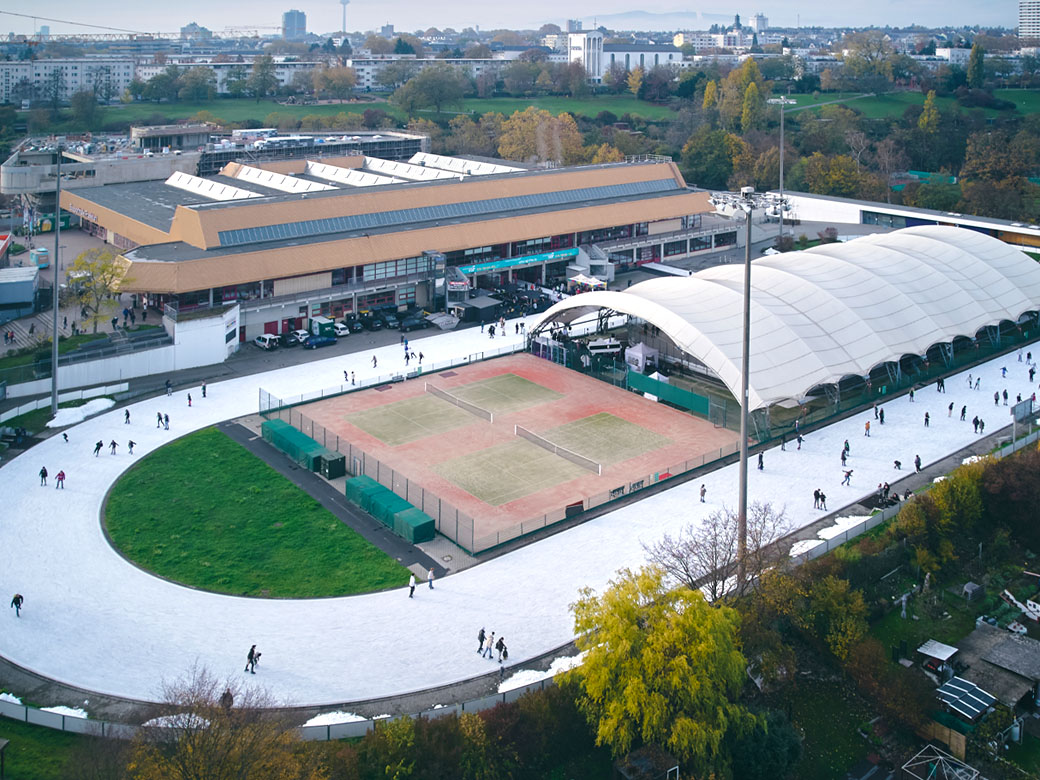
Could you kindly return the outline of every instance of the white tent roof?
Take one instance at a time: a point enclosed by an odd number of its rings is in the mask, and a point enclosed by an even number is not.
[[[1016,321],[1026,312],[1040,309],[1040,265],[1012,246],[976,231],[943,226],[922,226],[755,260],[752,270],[750,409],[801,398],[816,385],[835,383],[847,375],[865,375],[874,367],[907,354],[924,355],[933,344],[952,341],[955,336],[973,337],[980,328],[1005,320]],[[708,366],[739,397],[741,357],[743,265],[713,267],[688,277],[645,280],[623,292],[593,291],[560,302],[548,310],[543,319],[568,322],[590,311],[607,308],[646,320],[663,330],[676,344]]]

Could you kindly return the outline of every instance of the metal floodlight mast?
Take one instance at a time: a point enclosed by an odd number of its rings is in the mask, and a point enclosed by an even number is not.
[[[786,204],[784,198],[784,123],[785,110],[783,106],[795,104],[798,102],[784,97],[780,97],[767,100],[769,104],[779,105],[780,119],[779,175],[779,203],[778,207],[779,221],[779,240],[781,243],[784,233],[784,211]]]
[[[58,413],[58,372],[59,350],[58,326],[59,304],[59,296],[60,216],[60,189],[62,148],[59,143],[57,150],[57,158],[55,184],[55,247],[53,261],[54,275],[52,305],[53,310],[52,329],[52,369],[51,410],[52,416]]]

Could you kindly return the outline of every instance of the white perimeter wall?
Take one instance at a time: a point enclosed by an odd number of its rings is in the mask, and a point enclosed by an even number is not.
[[[806,197],[788,193],[784,194],[790,205],[789,216],[804,221],[861,224],[861,207],[855,204],[845,203],[814,197]],[[884,207],[885,203],[878,206]]]

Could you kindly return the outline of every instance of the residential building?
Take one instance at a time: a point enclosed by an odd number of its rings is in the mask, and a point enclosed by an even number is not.
[[[304,12],[297,10],[290,10],[283,13],[282,20],[282,38],[289,41],[300,40],[305,38],[307,34],[306,27],[306,16]]]
[[[715,35],[705,31],[686,31],[674,34],[672,42],[675,47],[682,47],[688,45],[692,46],[696,52],[714,50],[717,46]]]
[[[212,38],[213,34],[211,30],[194,22],[192,22],[180,28],[180,36],[182,40],[208,40]]]
[[[66,101],[77,92],[88,89],[107,95],[110,99],[118,97],[134,78],[135,66],[133,58],[125,57],[87,56],[79,58],[57,59],[39,59],[31,61],[0,61],[0,102],[7,103],[30,99],[51,100],[56,89],[58,101]]]
[[[578,33],[582,31],[582,20],[568,19],[566,22],[566,33]]]
[[[590,81],[597,83],[601,80],[604,72],[603,49],[604,37],[601,32],[595,30],[582,32],[571,32],[568,36],[568,61],[579,62],[584,66]]]
[[[615,64],[619,64],[624,67],[626,71],[630,71],[638,67],[647,70],[660,66],[670,66],[678,68],[682,66],[683,56],[681,50],[673,45],[644,45],[622,44],[604,44],[603,49],[603,72],[600,77]]]
[[[1020,0],[1019,5],[1018,34],[1020,39],[1040,39],[1040,0]]]
[[[390,39],[395,37],[395,29],[393,24],[384,24],[380,29],[380,36],[386,38]]]
[[[761,34],[769,27],[768,18],[763,14],[759,12],[752,15],[748,26],[751,30],[753,32]]]

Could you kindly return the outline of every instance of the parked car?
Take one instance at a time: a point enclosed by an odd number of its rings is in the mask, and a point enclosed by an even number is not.
[[[400,328],[401,332],[408,332],[419,329],[425,329],[431,327],[432,323],[420,315],[415,315],[407,317],[401,321]]]
[[[364,330],[364,326],[357,315],[349,315],[343,319],[342,324],[349,328],[350,331],[354,333],[361,332]]]
[[[379,313],[385,327],[389,329],[396,329],[400,327],[400,322],[395,312],[387,310]]]
[[[371,312],[367,312],[360,315],[360,320],[364,327],[372,331],[377,331],[382,329],[383,323],[381,319]]]
[[[311,334],[306,330],[298,329],[288,333],[285,338],[287,346],[288,345],[302,344]]]
[[[336,337],[340,337],[347,336],[351,333],[350,328],[342,323],[335,323],[334,330]]]
[[[273,350],[278,348],[280,344],[280,340],[278,336],[274,334],[261,334],[254,339],[254,344],[260,348],[266,350]]]
[[[303,340],[302,344],[305,349],[315,349],[319,347],[332,345],[336,343],[336,338],[332,336],[323,336],[309,335]]]

